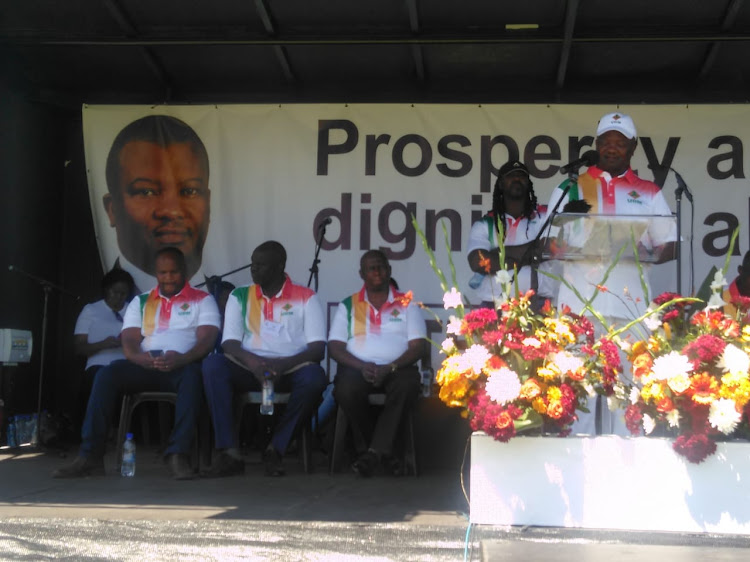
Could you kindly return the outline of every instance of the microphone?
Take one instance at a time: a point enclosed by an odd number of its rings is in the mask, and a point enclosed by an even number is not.
[[[326,226],[331,224],[333,222],[332,221],[331,217],[328,217],[319,223],[318,228],[319,229],[323,228]]]
[[[577,159],[560,168],[560,173],[567,174],[584,166],[591,166],[597,164],[599,159],[599,153],[595,150],[589,150],[582,155]]]

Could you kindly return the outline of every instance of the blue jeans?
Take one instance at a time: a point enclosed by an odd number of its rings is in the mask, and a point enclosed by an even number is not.
[[[237,446],[236,437],[233,433],[233,401],[235,393],[261,390],[261,384],[250,371],[219,354],[213,354],[204,359],[202,366],[204,387],[214,427],[215,447],[220,450]],[[276,425],[271,442],[275,450],[283,455],[301,419],[306,419],[318,404],[326,384],[325,372],[319,364],[309,364],[276,380],[275,392],[290,392],[290,397],[281,417]]]
[[[189,455],[195,434],[195,429],[203,398],[200,365],[195,362],[169,372],[145,369],[127,360],[118,360],[99,370],[95,377],[82,428],[82,440],[79,455],[83,457],[103,455],[107,432],[121,395],[147,391],[175,392],[177,396],[175,411],[175,424],[169,438],[165,454],[180,453]]]

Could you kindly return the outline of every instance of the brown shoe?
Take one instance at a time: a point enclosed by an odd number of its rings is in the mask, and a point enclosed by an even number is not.
[[[77,478],[93,476],[105,476],[105,471],[104,466],[103,457],[86,457],[78,456],[70,465],[57,469],[52,473],[52,477],[57,479],[72,478]]]
[[[219,453],[209,469],[201,473],[201,476],[207,478],[216,478],[240,475],[244,474],[245,464],[243,460],[235,458],[223,451]]]
[[[190,464],[188,455],[176,453],[168,455],[167,461],[170,471],[174,479],[179,480],[186,480],[193,479],[197,476],[190,465]]]

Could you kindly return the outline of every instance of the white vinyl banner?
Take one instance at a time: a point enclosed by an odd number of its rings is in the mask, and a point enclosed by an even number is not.
[[[739,256],[733,257],[728,279],[734,278],[743,253],[748,250],[750,195],[745,175],[744,142],[750,140],[750,105],[691,106],[451,105],[341,105],[315,105],[83,106],[84,140],[92,211],[102,260],[108,270],[117,260],[134,274],[141,291],[153,287],[155,280],[135,267],[123,247],[136,229],[118,232],[126,219],[105,211],[107,157],[116,135],[128,124],[147,115],[171,115],[190,125],[206,146],[210,172],[196,225],[169,229],[153,207],[138,211],[137,203],[154,195],[154,190],[140,188],[125,211],[144,224],[140,232],[166,244],[208,228],[193,285],[203,280],[203,275],[220,275],[248,264],[253,249],[265,240],[278,240],[288,251],[287,271],[298,284],[308,284],[320,224],[326,228],[319,260],[319,292],[324,302],[335,302],[359,289],[358,260],[366,249],[381,248],[389,253],[394,276],[402,290],[412,289],[416,299],[426,303],[441,303],[442,292],[409,220],[413,213],[434,246],[439,264],[450,277],[448,256],[442,224],[446,227],[459,287],[473,303],[478,301],[467,285],[471,276],[465,251],[471,223],[491,208],[496,169],[510,159],[521,159],[529,168],[540,205],[547,203],[553,188],[565,178],[558,169],[592,147],[597,120],[613,110],[633,116],[640,138],[632,164],[639,176],[660,182],[671,208],[675,211],[676,176],[668,167],[678,171],[693,194],[693,205],[682,197],[682,293],[689,293],[694,282],[696,290],[712,265],[722,266],[732,230],[740,224]],[[674,262],[652,268],[654,292],[676,289],[676,266]],[[250,283],[249,268],[226,278],[237,285]],[[189,198],[200,192],[188,180],[180,193]],[[690,270],[692,250],[694,254],[694,275]]]

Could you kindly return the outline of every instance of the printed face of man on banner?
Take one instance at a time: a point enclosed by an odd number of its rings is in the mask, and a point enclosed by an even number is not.
[[[192,128],[182,121],[171,116],[158,115],[141,118],[126,126],[115,139],[108,155],[106,169],[108,192],[102,199],[111,227],[115,228],[119,248],[124,258],[146,273],[154,275],[154,254],[161,248],[171,246],[181,249],[186,259],[188,280],[200,269],[203,249],[208,231],[210,219],[209,163],[205,146]]]

